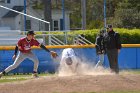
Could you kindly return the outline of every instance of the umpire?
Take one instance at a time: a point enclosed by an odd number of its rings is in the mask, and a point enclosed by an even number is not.
[[[105,36],[105,43],[107,51],[107,54],[110,66],[111,72],[115,72],[117,75],[119,72],[118,59],[118,55],[122,46],[121,47],[121,42],[119,33],[115,32],[113,29],[112,25],[108,24],[110,25],[107,25],[107,32]]]

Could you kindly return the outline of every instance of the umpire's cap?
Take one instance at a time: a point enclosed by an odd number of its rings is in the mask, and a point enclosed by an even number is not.
[[[27,35],[35,35],[34,31],[33,30],[29,30],[27,33]]]
[[[112,28],[113,27],[110,23],[109,25],[108,23],[107,28]]]

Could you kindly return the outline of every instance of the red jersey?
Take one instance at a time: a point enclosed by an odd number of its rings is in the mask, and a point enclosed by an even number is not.
[[[41,44],[35,39],[31,39],[33,40],[28,41],[26,37],[22,38],[18,41],[18,46],[22,48],[18,50],[21,51],[23,53],[27,53],[31,51],[31,47],[34,46],[39,46]]]

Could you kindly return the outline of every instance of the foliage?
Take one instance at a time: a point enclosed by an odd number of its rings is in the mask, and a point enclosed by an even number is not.
[[[119,32],[121,37],[122,43],[127,44],[140,44],[140,29],[132,29],[134,30],[126,29],[117,29],[115,30]]]
[[[114,28],[114,30],[120,34],[121,40],[123,44],[140,44],[140,29],[133,29],[133,30],[121,28],[122,29],[118,28]],[[80,34],[84,34],[86,38],[87,39],[93,43],[95,43],[95,40],[98,33],[99,29],[91,29],[93,30],[88,30],[84,31],[80,30],[82,31],[75,31],[70,33],[76,35]]]
[[[115,15],[114,17],[113,21],[114,19],[113,24],[114,22],[117,27],[134,28],[140,28],[140,20],[139,22],[140,18],[140,10],[139,12],[140,6],[140,0],[125,0],[125,1],[118,3],[118,5],[115,12],[114,11]]]
[[[68,44],[73,44],[74,42],[74,38],[81,34],[84,34],[86,39],[88,39],[90,42],[95,43],[95,40],[98,33],[100,29],[92,29],[90,30],[79,30],[71,31],[67,32],[67,33],[58,31],[56,32],[50,32],[50,33],[51,34],[53,35],[60,40],[65,42],[66,37],[67,39]],[[114,31],[118,32],[120,34],[121,40],[123,44],[140,44],[140,29],[130,29],[118,28],[114,28]],[[49,33],[49,32],[45,32],[42,34],[49,34]],[[37,32],[35,33],[37,34],[41,34],[43,33]],[[37,36],[37,38],[40,38],[40,36]],[[48,42],[48,39],[46,39],[47,41],[45,42]],[[48,37],[49,36],[45,37],[48,38]],[[67,37],[64,36],[66,35]]]
[[[115,26],[113,27],[118,27],[123,28],[121,27],[130,28],[140,28],[140,0],[106,0],[106,13],[107,23],[112,24]],[[86,28],[88,29],[99,28],[103,27],[104,21],[104,0],[86,0],[86,22],[87,24]],[[70,16],[70,21],[71,27],[69,28],[76,29],[80,29],[81,27],[81,6],[81,0],[64,0],[65,2],[65,9],[71,11]],[[62,9],[62,0],[51,0],[52,4],[52,8],[57,9]],[[40,2],[43,0],[36,0],[34,3],[33,7],[37,9],[43,9],[43,7],[44,3]]]

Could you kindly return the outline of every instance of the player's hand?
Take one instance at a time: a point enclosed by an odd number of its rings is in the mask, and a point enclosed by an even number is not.
[[[15,60],[17,56],[15,55],[13,55],[12,59]]]
[[[102,51],[103,55],[105,52],[103,49]]]
[[[118,55],[120,53],[120,49],[118,49]]]
[[[56,52],[52,51],[50,52],[52,57],[52,58],[56,58],[58,56]]]

